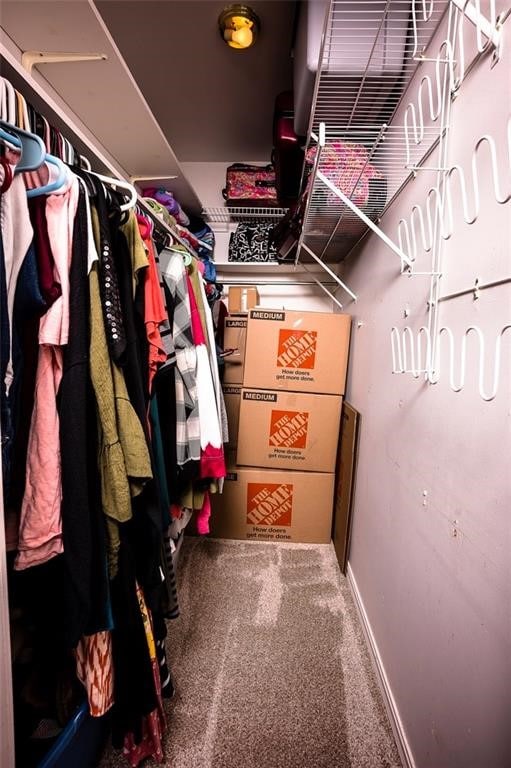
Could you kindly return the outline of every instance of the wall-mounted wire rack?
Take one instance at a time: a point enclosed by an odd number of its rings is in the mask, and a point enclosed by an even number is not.
[[[507,185],[508,169],[511,165],[511,119],[507,124],[507,163],[499,152],[494,136],[486,133],[478,138],[473,147],[470,169],[449,162],[447,150],[449,137],[449,118],[451,101],[458,95],[467,74],[485,57],[491,55],[491,67],[495,66],[501,58],[504,23],[510,14],[509,9],[497,16],[495,0],[488,0],[483,9],[479,0],[452,0],[446,31],[446,38],[440,43],[436,60],[436,77],[423,77],[414,101],[408,103],[405,114],[405,124],[408,137],[420,145],[425,121],[439,118],[440,126],[436,167],[424,168],[435,173],[435,184],[429,190],[422,204],[415,204],[408,217],[400,219],[397,231],[399,248],[406,258],[402,262],[402,270],[409,275],[429,275],[428,324],[414,330],[408,325],[401,329],[395,326],[391,329],[392,373],[410,374],[417,379],[422,376],[427,383],[436,384],[447,368],[451,390],[461,392],[465,386],[469,361],[477,356],[471,345],[478,343],[478,392],[483,401],[492,401],[496,396],[503,376],[501,372],[501,349],[504,336],[509,338],[510,324],[486,333],[479,326],[469,325],[461,337],[447,326],[440,324],[440,303],[472,293],[476,300],[480,291],[510,283],[510,274],[482,284],[476,278],[473,289],[462,289],[443,296],[440,289],[443,272],[443,245],[453,234],[462,217],[466,225],[474,225],[480,213],[480,180],[483,175],[491,177],[495,202],[501,206],[511,201],[511,191]],[[475,37],[475,56],[467,63],[465,55],[465,39],[467,26]],[[422,273],[417,267],[418,256],[422,253],[430,255],[430,270]],[[456,197],[462,203],[454,217],[454,201]],[[493,369],[491,377],[491,352],[494,345]],[[472,365],[470,371],[477,370],[477,365]]]
[[[361,0],[330,0],[323,33],[308,133],[308,146],[312,146],[319,135],[321,123],[326,125],[325,148],[312,170],[308,185],[309,193],[297,261],[311,251],[322,262],[341,261],[368,230],[371,222],[375,224],[420,163],[425,153],[438,137],[438,126],[421,127],[420,141],[408,125],[393,125],[391,121],[418,67],[426,60],[425,53],[448,5],[448,0]],[[335,168],[334,153],[327,150],[341,144],[359,148],[357,161],[340,169],[340,160]],[[369,175],[374,175],[365,198],[357,192]],[[325,182],[325,177],[344,193],[340,196]],[[338,185],[341,169],[344,183]]]
[[[286,214],[288,209],[280,207],[271,207],[220,206],[216,207],[203,207],[202,214],[207,221],[211,223],[227,224],[239,222],[243,221],[248,222],[276,222]]]
[[[401,331],[394,327],[391,332],[391,338],[393,373],[410,374],[417,379],[421,377],[430,384],[437,384],[443,372],[448,371],[449,385],[454,392],[460,392],[466,387],[469,362],[477,372],[477,387],[480,397],[487,402],[495,400],[502,377],[502,348],[506,335],[509,339],[511,332],[511,323],[496,330],[493,339],[487,340],[487,335],[477,326],[469,326],[461,337],[456,338],[451,329],[445,325],[438,330],[435,340],[432,338],[430,329],[422,325],[417,332],[406,326]],[[474,341],[470,348],[470,340],[473,336]]]

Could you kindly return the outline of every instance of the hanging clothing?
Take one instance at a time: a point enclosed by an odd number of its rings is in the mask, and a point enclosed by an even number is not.
[[[39,331],[39,359],[37,368],[35,394],[27,456],[25,493],[21,511],[18,550],[15,567],[20,569],[45,562],[63,551],[61,513],[61,503],[62,499],[59,424],[57,408],[57,396],[62,376],[62,364],[63,346],[67,344],[69,333],[69,272],[71,264],[73,231],[78,199],[78,180],[71,176],[66,186],[57,194],[48,196],[46,213],[49,239],[61,290],[61,294],[41,319]]]
[[[16,286],[20,270],[33,237],[33,231],[29,214],[25,186],[21,175],[16,175],[13,179],[11,185],[2,195],[0,213],[0,226],[2,234],[2,239],[7,299],[7,315],[9,326],[1,329],[7,331],[9,340],[9,346],[12,346],[12,319]],[[13,374],[12,367],[12,358],[9,357],[5,379],[6,391],[9,392]]]
[[[74,229],[73,252],[70,274],[70,303],[72,310],[70,315],[69,340],[63,354],[63,372],[59,395],[59,417],[62,472],[62,517],[64,556],[68,575],[64,587],[66,599],[66,632],[69,645],[74,648],[83,634],[111,628],[108,605],[109,597],[106,562],[106,547],[99,489],[99,477],[95,447],[97,442],[96,403],[89,376],[89,290],[88,267],[89,255],[87,207],[90,203],[82,187],[80,193]]]
[[[169,294],[168,306],[177,363],[175,370],[176,400],[176,434],[177,462],[181,466],[191,460],[200,461],[200,428],[196,382],[197,357],[191,330],[191,315],[185,268],[181,255],[165,248],[160,255],[160,264],[163,278]]]
[[[197,355],[197,371],[196,375],[197,387],[197,395],[199,404],[200,440],[202,452],[209,445],[220,450],[222,446],[222,439],[219,422],[216,399],[205,336],[201,319],[191,280],[187,275],[187,282],[191,312],[192,333]]]
[[[147,645],[150,657],[157,702],[157,707],[143,718],[141,738],[137,739],[135,734],[129,733],[125,736],[123,749],[123,753],[132,767],[136,768],[146,757],[151,757],[159,763],[163,763],[163,756],[162,739],[166,724],[161,694],[161,684],[158,660],[150,615],[145,602],[143,593],[137,584],[137,595],[140,612],[143,622]]]

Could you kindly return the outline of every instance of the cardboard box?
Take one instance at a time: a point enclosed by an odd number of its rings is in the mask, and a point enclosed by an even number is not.
[[[240,465],[334,473],[335,469],[342,399],[339,395],[319,395],[307,393],[297,393],[274,390],[255,390],[243,388],[241,395],[238,441],[237,461]]]
[[[338,453],[338,461],[336,469],[336,494],[333,515],[333,528],[332,539],[342,573],[346,575],[348,557],[351,520],[354,492],[360,415],[352,406],[345,402],[342,410],[340,444],[340,449]]]
[[[240,385],[224,385],[223,390],[224,400],[226,409],[229,433],[229,441],[226,445],[231,449],[236,447],[238,440],[238,429],[240,409],[241,393],[242,389]]]
[[[230,286],[228,294],[228,307],[229,313],[247,312],[259,304],[259,294],[257,288],[254,286]]]
[[[221,538],[312,543],[329,543],[331,535],[334,474],[234,467],[225,479],[223,494],[212,494],[212,515],[210,521],[211,535]]]
[[[224,323],[224,350],[234,350],[232,354],[224,357],[224,363],[225,367],[223,381],[226,384],[236,384],[240,385],[243,383],[247,324],[248,320],[247,316],[234,316],[232,317],[226,317]]]
[[[344,395],[351,323],[351,315],[258,309],[249,312],[243,386],[253,388],[274,389]]]

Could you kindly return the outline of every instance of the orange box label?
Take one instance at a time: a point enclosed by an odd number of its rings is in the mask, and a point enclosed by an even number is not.
[[[247,524],[267,526],[277,525],[282,526],[290,526],[292,521],[293,484],[251,483],[247,483]]]
[[[317,331],[306,331],[282,329],[279,332],[279,340],[277,358],[277,365],[281,368],[290,368],[313,369],[315,365],[317,335]]]
[[[273,447],[290,448],[306,448],[309,413],[305,412],[284,411],[278,410],[272,410],[271,415],[269,442],[269,446]]]

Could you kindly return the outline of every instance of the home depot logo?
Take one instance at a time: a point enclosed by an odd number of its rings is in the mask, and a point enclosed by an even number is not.
[[[300,412],[273,410],[271,413],[269,444],[271,447],[290,448],[306,448],[309,413],[305,412]]]
[[[279,339],[277,363],[278,367],[285,368],[290,368],[313,369],[315,365],[316,346],[317,338],[317,332],[313,331],[304,331],[281,329],[279,333]]]
[[[277,524],[281,526],[290,526],[292,521],[293,484],[253,483],[247,483],[247,524],[271,526]]]

